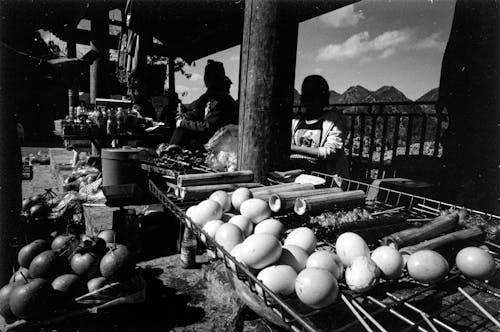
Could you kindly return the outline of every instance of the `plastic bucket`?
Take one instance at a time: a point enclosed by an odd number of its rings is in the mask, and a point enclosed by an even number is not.
[[[123,147],[124,148],[110,149],[105,149],[101,150],[103,182],[103,186],[112,186],[125,184],[136,183],[138,174],[136,164],[131,159],[131,157],[139,153],[140,149]]]

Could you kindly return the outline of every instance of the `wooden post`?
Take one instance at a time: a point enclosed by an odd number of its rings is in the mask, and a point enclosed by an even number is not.
[[[246,0],[245,5],[243,35],[241,50],[239,97],[239,137],[238,166],[240,170],[249,169],[254,171],[256,181],[261,181],[265,178],[268,171],[286,169],[290,150],[291,124],[295,68],[298,28],[298,24],[295,18],[291,13],[286,11],[286,1],[272,0]]]
[[[78,77],[75,77],[73,82],[68,90],[68,110],[69,108],[78,106],[79,99],[78,82]],[[72,32],[67,42],[67,57],[70,58],[75,58],[77,57],[76,50],[76,44],[73,38],[74,38],[74,34]]]
[[[90,103],[95,105],[96,97],[108,97],[106,86],[106,80],[109,57],[109,49],[107,44],[107,40],[109,35],[109,11],[107,7],[102,5],[95,5],[95,7],[91,9],[91,47],[96,49],[100,55],[93,63],[90,68]]]
[[[168,104],[167,121],[168,123],[166,127],[175,128],[176,107],[177,107],[176,103],[175,74],[175,56],[170,55],[168,59],[168,88],[169,86],[168,95]]]
[[[6,98],[15,93],[10,94],[5,86],[0,89],[0,151],[3,151],[0,155],[0,285],[6,284],[11,276],[15,253],[11,245],[14,236],[20,236],[21,232],[20,225],[21,189],[21,157],[19,144],[16,131],[16,124],[12,112],[12,102],[10,106]]]

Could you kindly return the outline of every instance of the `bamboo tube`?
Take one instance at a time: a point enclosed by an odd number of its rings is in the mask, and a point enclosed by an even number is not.
[[[304,190],[310,190],[314,189],[314,185],[308,183],[304,184],[292,183],[286,183],[282,184],[268,186],[265,186],[257,188],[253,188],[250,190],[254,195],[258,193],[267,193],[271,194],[275,193],[291,191]]]
[[[313,196],[301,198],[297,198],[294,207],[294,211],[299,215],[303,215],[307,213],[311,214],[345,206],[352,205],[361,204],[365,202],[366,196],[362,190],[351,191],[326,194],[321,194]]]
[[[290,192],[276,193],[272,194],[269,199],[269,206],[273,212],[287,212],[293,210],[294,205],[297,198],[309,197],[314,195],[323,194],[343,192],[341,188],[336,187],[334,188],[319,189],[307,190],[303,190]]]
[[[179,175],[177,179],[177,185],[180,187],[195,186],[208,185],[223,184],[238,183],[249,182],[253,181],[254,177],[253,172],[249,170],[242,171],[229,172],[207,173],[203,173],[189,174]]]
[[[415,245],[402,248],[399,250],[401,254],[406,254],[410,255],[417,251],[427,249],[434,249],[454,242],[467,243],[475,242],[484,240],[485,234],[480,228],[474,227],[454,232],[447,234],[428,240],[419,243]]]
[[[458,223],[458,214],[455,212],[447,215],[436,217],[430,222],[420,227],[415,227],[398,232],[382,238],[382,243],[386,245],[392,246],[397,249],[404,246],[409,246],[434,237],[438,236],[443,233],[448,232],[457,227]]]
[[[252,188],[262,185],[258,183],[249,182],[251,183],[240,183],[224,184],[202,185],[198,186],[178,187],[178,191],[176,191],[176,196],[182,199],[201,199],[206,198],[214,192],[220,190],[228,192],[233,191],[241,187]]]

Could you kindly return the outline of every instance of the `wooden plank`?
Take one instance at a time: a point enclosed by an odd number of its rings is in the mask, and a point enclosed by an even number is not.
[[[435,136],[434,147],[433,156],[437,157],[439,152],[440,137],[441,135],[443,115],[442,116],[441,112],[438,112],[436,118],[437,116],[436,132]]]
[[[100,56],[96,59],[90,67],[90,75],[89,79],[90,83],[89,91],[90,97],[90,103],[95,105],[96,99],[98,97],[108,97],[106,89],[106,82],[107,68],[109,60],[109,49],[106,41],[106,37],[109,33],[108,19],[108,11],[101,5],[94,4],[90,9],[92,19],[91,24],[91,29],[90,34],[91,38],[90,45],[99,52]]]
[[[378,116],[376,114],[372,114],[371,117],[371,130],[370,137],[369,156],[369,169],[371,169],[373,164],[373,156],[375,148],[376,129]],[[370,109],[370,113],[372,109],[372,107],[371,106]]]
[[[353,146],[355,131],[355,129],[356,115],[349,115],[351,119],[350,131],[349,144],[349,155],[347,156],[351,157],[353,154]]]
[[[363,157],[364,142],[365,132],[365,130],[366,115],[361,113],[360,117],[360,136],[359,155],[361,161]]]
[[[286,12],[286,1],[248,0],[245,4],[245,10],[241,51],[239,95],[239,112],[238,169],[249,169],[255,172],[255,181],[264,181],[268,172],[272,170],[285,170],[289,164],[289,156],[291,136],[291,122],[296,55],[298,28],[298,24],[290,13]]]
[[[218,184],[225,184],[243,182],[250,182],[254,180],[254,175],[252,171],[248,170],[242,170],[244,171],[227,172],[207,173],[187,174],[183,175],[179,175],[177,179],[177,184],[179,187],[192,186],[196,186]]]

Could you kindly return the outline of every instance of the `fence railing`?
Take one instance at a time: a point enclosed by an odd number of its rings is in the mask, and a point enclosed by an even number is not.
[[[386,172],[391,170],[392,162],[397,155],[422,155],[440,157],[442,153],[441,137],[448,124],[448,118],[446,112],[442,113],[436,110],[436,101],[416,102],[409,101],[407,102],[382,102],[364,103],[334,104],[328,105],[342,110],[347,120],[347,127],[349,131],[345,143],[345,150],[350,162],[352,173],[358,178],[368,179],[383,178]],[[301,109],[301,105],[293,107],[297,111]]]

